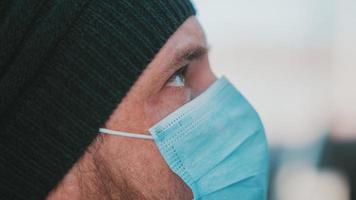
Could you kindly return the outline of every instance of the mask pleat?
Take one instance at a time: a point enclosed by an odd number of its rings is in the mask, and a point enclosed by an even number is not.
[[[256,184],[259,184],[260,180],[256,180],[260,177],[254,176],[256,177],[249,178],[237,183],[233,184],[230,185],[226,187],[208,194],[204,195],[200,198],[197,199],[202,200],[200,199],[209,200],[230,200],[234,199],[249,200],[261,200],[266,199],[267,193],[267,192],[266,188],[262,187],[256,187]],[[233,191],[235,192],[230,192]]]
[[[246,179],[256,176],[261,175],[258,173],[267,173],[265,170],[267,160],[265,159],[264,152],[264,145],[259,144],[264,141],[263,134],[258,134],[251,137],[242,145],[235,149],[236,150],[214,168],[208,172],[197,181],[198,187],[201,194],[207,194],[221,189],[235,183],[242,182]],[[256,187],[264,185],[264,182],[260,182],[254,186]],[[255,148],[248,148],[252,145]]]

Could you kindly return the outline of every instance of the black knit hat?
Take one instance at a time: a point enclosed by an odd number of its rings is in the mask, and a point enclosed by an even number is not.
[[[189,0],[38,0],[1,0],[0,9],[0,199],[43,199],[58,183],[81,156],[97,134],[99,129],[106,121],[126,93],[144,69],[167,40],[188,17],[196,13]]]

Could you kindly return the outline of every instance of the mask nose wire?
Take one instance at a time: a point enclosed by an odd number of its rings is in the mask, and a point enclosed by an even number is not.
[[[141,134],[131,133],[119,131],[111,130],[103,128],[100,128],[99,131],[100,133],[113,135],[126,137],[142,139],[154,140],[152,136],[151,135],[147,135]]]

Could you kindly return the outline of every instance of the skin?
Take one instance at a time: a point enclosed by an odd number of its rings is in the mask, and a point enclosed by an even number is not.
[[[154,142],[150,140],[138,139],[102,134],[89,147],[83,156],[73,167],[55,189],[49,195],[47,199],[51,200],[62,199],[168,199],[191,200],[193,196],[191,190],[177,175],[172,172],[160,154]],[[149,134],[148,129],[172,112],[200,94],[214,82],[216,78],[210,68],[208,59],[206,38],[200,24],[193,15],[185,21],[169,39],[150,63],[112,114],[106,123],[104,128],[134,133]],[[187,66],[184,76],[186,81],[184,86],[171,86],[169,79],[183,66]]]

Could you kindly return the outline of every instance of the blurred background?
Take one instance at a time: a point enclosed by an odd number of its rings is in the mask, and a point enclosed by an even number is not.
[[[265,126],[271,150],[270,183],[269,200],[356,200],[356,0],[272,0],[268,1],[256,0],[247,1],[237,0],[193,0],[198,10],[198,17],[206,32],[211,48],[210,56],[213,69],[217,75],[226,75],[250,101],[260,114]]]

